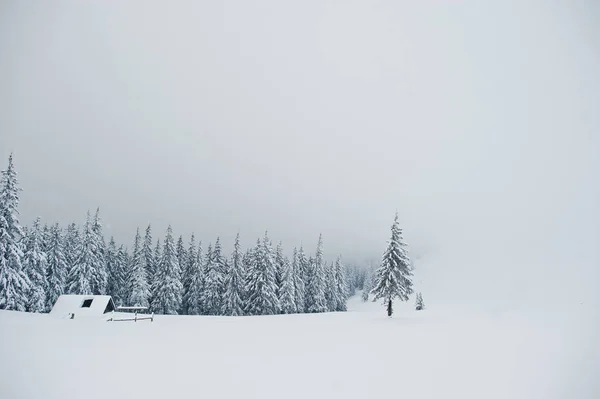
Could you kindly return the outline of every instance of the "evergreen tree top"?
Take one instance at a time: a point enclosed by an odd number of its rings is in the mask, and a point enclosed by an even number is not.
[[[236,237],[234,243],[234,250],[238,252],[242,251],[241,250],[240,241],[240,235],[239,231],[236,235]]]
[[[213,258],[216,260],[222,260],[222,258],[221,254],[222,250],[220,241],[220,237],[217,237],[216,242],[215,242],[212,254],[213,254]]]
[[[190,245],[189,243],[188,253],[190,260],[195,256],[197,256],[197,252],[198,248],[196,242],[195,236],[194,233],[192,233],[190,239]]]
[[[18,209],[20,199],[18,194],[21,190],[18,185],[17,173],[14,167],[13,156],[11,153],[10,155],[7,169],[2,171],[2,175],[0,181],[0,216],[3,217],[6,224],[6,228],[9,233],[16,242],[20,241],[24,236],[23,228],[21,226],[18,219],[19,214]]]
[[[102,230],[102,225],[100,215],[100,208],[98,207],[95,214],[93,222],[93,229],[95,233],[101,234]]]
[[[136,230],[135,238],[134,239],[136,248],[137,247],[139,247],[139,243],[141,239],[139,226]]]
[[[152,244],[152,234],[151,225],[148,225],[145,231],[145,234],[144,239],[148,246],[149,248]],[[139,231],[139,228],[138,229]]]
[[[315,254],[315,262],[320,265],[322,263],[323,259],[323,241],[322,234],[319,234],[319,237],[317,247]]]

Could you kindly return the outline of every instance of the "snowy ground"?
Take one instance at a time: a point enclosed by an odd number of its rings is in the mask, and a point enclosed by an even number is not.
[[[205,397],[210,398],[361,398],[392,397],[397,398],[599,398],[600,394],[598,378],[599,352],[594,330],[576,316],[548,318],[538,313],[533,317],[501,312],[491,316],[430,309],[422,312],[412,311],[412,304],[399,307],[393,319],[387,319],[380,304],[363,303],[356,297],[351,299],[349,313],[330,314],[228,318],[177,316],[158,316],[154,323],[111,323],[86,320],[57,320],[48,316],[0,311],[0,398],[12,399],[147,398]]]

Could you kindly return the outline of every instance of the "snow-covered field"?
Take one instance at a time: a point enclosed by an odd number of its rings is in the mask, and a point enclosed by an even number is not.
[[[155,322],[114,323],[86,320],[58,320],[49,316],[0,311],[0,398],[12,399],[25,398],[200,398],[423,398],[600,398],[598,338],[591,320],[563,311],[554,314],[497,312],[493,315],[432,309],[416,313],[410,304],[399,305],[393,318],[387,318],[380,304],[362,302],[355,296],[350,300],[348,313],[230,318],[223,317],[157,316]]]

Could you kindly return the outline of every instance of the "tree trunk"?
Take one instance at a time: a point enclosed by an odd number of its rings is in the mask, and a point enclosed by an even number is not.
[[[390,298],[388,301],[387,310],[388,316],[391,317],[393,313],[392,305],[392,301]]]

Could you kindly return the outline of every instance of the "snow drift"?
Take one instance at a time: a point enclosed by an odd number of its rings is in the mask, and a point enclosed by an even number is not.
[[[415,312],[409,303],[399,305],[393,319],[386,318],[381,304],[360,302],[358,295],[350,300],[350,312],[309,315],[235,317],[157,316],[154,323],[114,323],[88,319],[62,320],[45,315],[0,311],[1,346],[0,351],[0,398],[36,398],[59,399],[200,397],[217,398],[360,398],[395,397],[418,398],[597,398],[600,392],[595,377],[599,355],[596,337],[583,316],[558,314],[548,318],[508,314],[487,315],[433,310]]]

